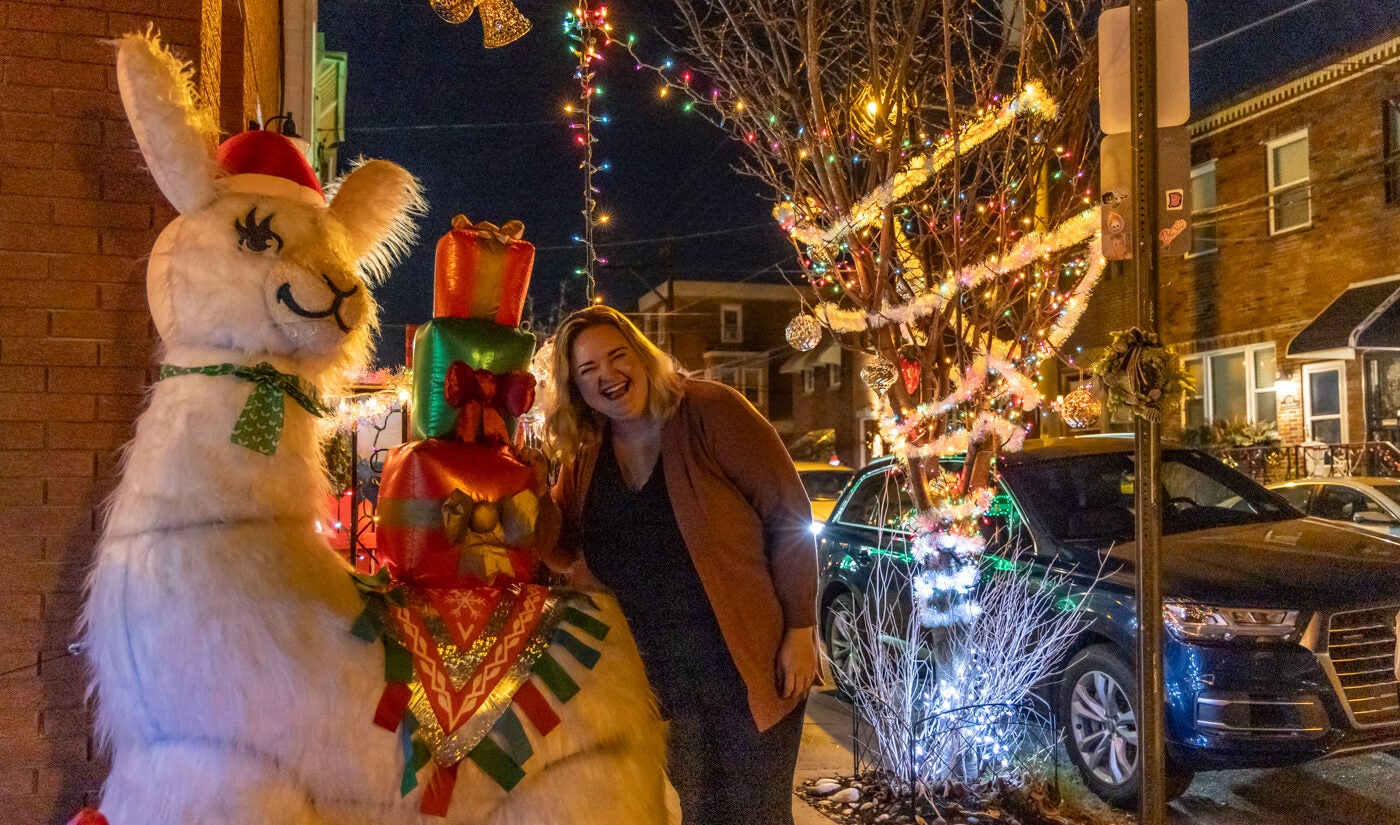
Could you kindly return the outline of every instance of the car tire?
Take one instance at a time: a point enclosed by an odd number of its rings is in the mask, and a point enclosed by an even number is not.
[[[1137,804],[1139,791],[1137,748],[1137,678],[1133,669],[1116,647],[1099,645],[1083,650],[1065,670],[1056,707],[1069,755],[1089,789],[1103,800],[1118,807],[1131,808]],[[1165,798],[1169,801],[1184,793],[1194,775],[1167,759]]]
[[[822,623],[822,637],[835,686],[842,695],[849,699],[853,697],[853,687],[861,672],[858,646],[851,636],[849,624],[836,621],[839,615],[854,616],[855,599],[852,593],[843,592],[831,600],[823,614]]]

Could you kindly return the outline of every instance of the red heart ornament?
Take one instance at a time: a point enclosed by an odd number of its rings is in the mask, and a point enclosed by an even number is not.
[[[901,356],[899,360],[900,364],[900,371],[905,389],[910,396],[917,395],[921,381],[922,366],[920,361]]]

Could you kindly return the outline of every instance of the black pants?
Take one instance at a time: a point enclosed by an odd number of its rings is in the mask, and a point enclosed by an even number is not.
[[[759,733],[745,704],[680,713],[671,718],[666,769],[681,801],[682,825],[792,825],[793,778],[805,715],[805,701],[779,723],[765,732]]]

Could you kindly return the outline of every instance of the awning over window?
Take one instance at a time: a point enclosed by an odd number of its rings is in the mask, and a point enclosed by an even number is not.
[[[1400,275],[1388,278],[1352,284],[1289,342],[1287,357],[1309,359],[1354,357],[1356,350],[1400,350],[1400,299]]]
[[[839,345],[833,342],[808,352],[798,352],[787,359],[781,366],[779,372],[785,374],[792,374],[823,366],[841,364],[841,350]]]

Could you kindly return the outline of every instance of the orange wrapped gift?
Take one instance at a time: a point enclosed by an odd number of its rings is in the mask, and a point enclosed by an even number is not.
[[[499,228],[488,222],[473,224],[463,214],[453,217],[453,228],[439,240],[436,250],[433,317],[484,318],[508,327],[515,327],[520,323],[534,259],[534,246],[521,239],[524,228],[521,222],[512,220]]]

